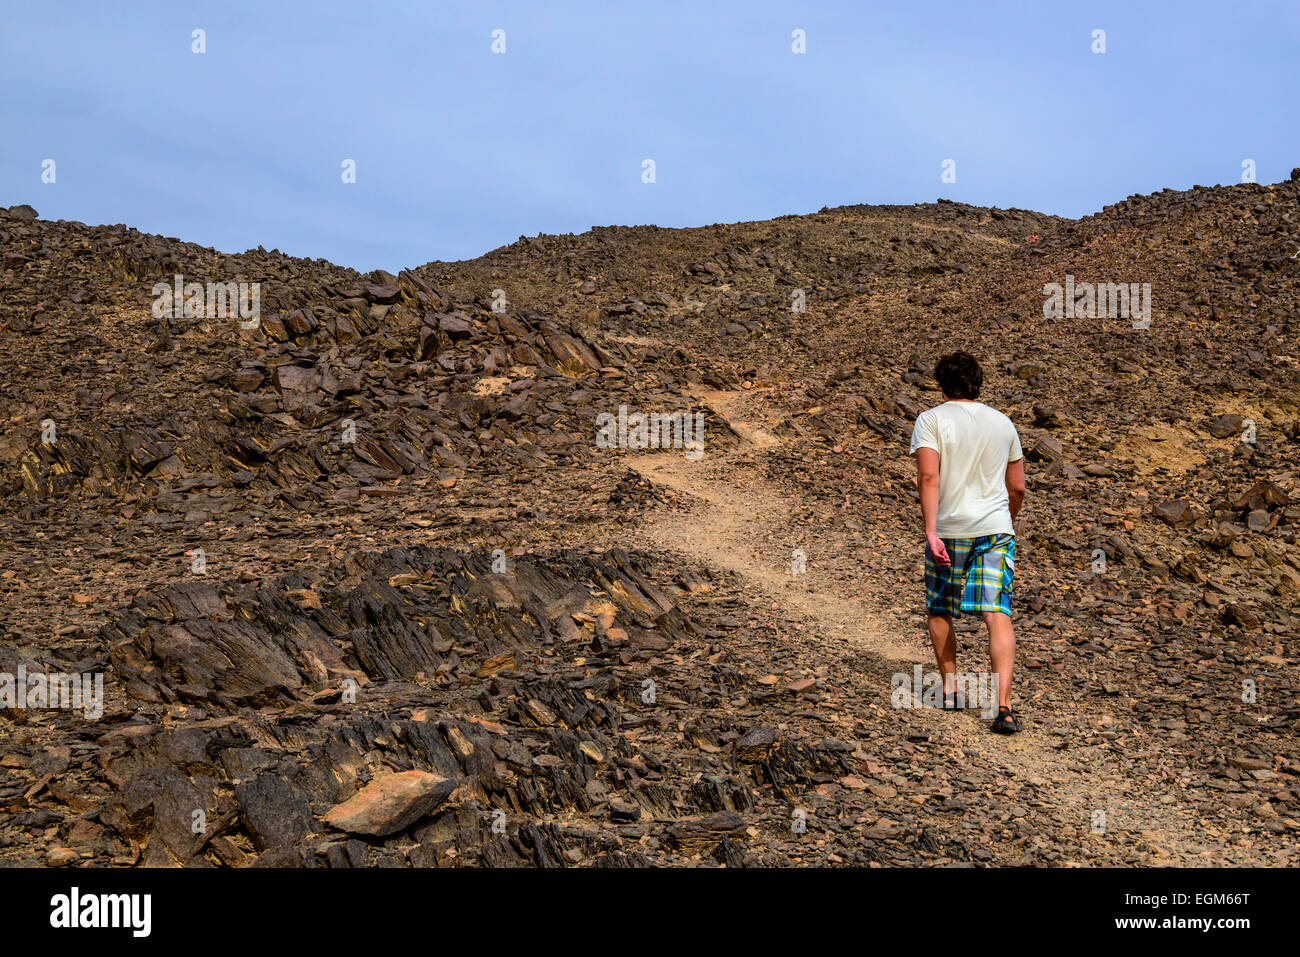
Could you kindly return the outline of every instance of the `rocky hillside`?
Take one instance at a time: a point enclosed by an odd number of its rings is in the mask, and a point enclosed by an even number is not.
[[[1081,220],[944,202],[906,207],[845,206],[762,222],[683,229],[605,227],[579,235],[527,237],[475,260],[367,273],[260,249],[232,255],[128,228],[43,220],[27,205],[0,215],[0,673],[101,675],[103,708],[0,707],[0,862],[55,865],[538,866],[1294,863],[1300,819],[1298,656],[1300,404],[1300,169],[1289,182],[1136,195]],[[985,399],[1014,418],[1028,454],[1030,495],[1019,531],[1017,691],[1028,729],[1011,740],[991,736],[977,716],[891,706],[892,676],[933,667],[921,615],[921,539],[907,441],[913,416],[939,399],[929,373],[939,354],[970,349],[986,365]],[[701,416],[704,453],[602,446],[599,421],[636,412]],[[1047,287],[1087,284],[1132,288],[1131,312],[1051,311]],[[207,284],[258,284],[256,317],[211,308]],[[962,667],[986,668],[979,631],[962,631]],[[179,278],[202,286],[190,309],[164,300]]]

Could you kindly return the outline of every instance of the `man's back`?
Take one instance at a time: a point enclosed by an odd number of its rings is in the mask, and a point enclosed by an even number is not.
[[[936,529],[941,538],[975,538],[988,535],[1014,534],[1005,481],[1007,465],[1023,456],[1014,423],[1002,413],[978,401],[952,400],[921,413],[917,418],[912,435],[911,452],[923,447],[935,449],[939,455],[939,507]]]

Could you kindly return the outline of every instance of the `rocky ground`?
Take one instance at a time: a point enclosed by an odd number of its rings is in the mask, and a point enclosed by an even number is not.
[[[104,710],[0,707],[0,863],[63,866],[759,866],[1295,864],[1300,827],[1297,659],[1300,258],[1300,169],[1289,182],[1136,195],[1081,220],[953,204],[825,209],[813,215],[695,229],[601,228],[579,236],[528,237],[473,261],[366,274],[260,249],[233,256],[128,228],[41,220],[29,206],[0,213],[0,674],[102,674]],[[891,676],[933,666],[923,628],[919,516],[907,443],[914,414],[940,400],[928,373],[940,353],[975,351],[987,368],[985,399],[1014,418],[1027,451],[1029,498],[1019,526],[1017,699],[1027,730],[1002,739],[976,714],[893,707]],[[597,416],[628,411],[703,415],[704,453],[597,447]],[[1151,283],[1150,327],[1120,317],[1045,319],[1043,286],[1075,281]],[[189,282],[260,282],[260,322],[203,314],[156,317],[154,288],[180,274]],[[961,665],[987,667],[978,630],[963,626]]]

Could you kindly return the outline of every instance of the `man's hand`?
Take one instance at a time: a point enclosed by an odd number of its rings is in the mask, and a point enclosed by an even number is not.
[[[936,561],[941,565],[947,567],[951,567],[951,559],[946,550],[943,540],[935,533],[927,533],[927,542],[930,552]]]

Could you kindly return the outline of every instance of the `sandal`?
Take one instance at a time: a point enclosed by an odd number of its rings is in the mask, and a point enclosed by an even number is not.
[[[998,714],[991,726],[994,732],[1005,734],[1012,734],[1021,731],[1019,715],[1008,707],[999,707]]]
[[[942,710],[961,710],[958,701],[957,692],[950,694],[945,694],[942,705]]]

